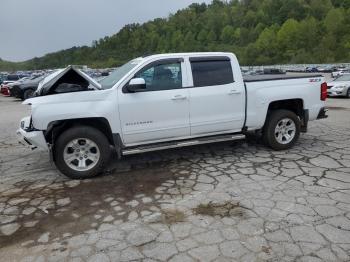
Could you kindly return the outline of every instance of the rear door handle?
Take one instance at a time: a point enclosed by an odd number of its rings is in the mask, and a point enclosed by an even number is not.
[[[174,100],[184,100],[188,97],[181,95],[176,95],[171,99]]]
[[[230,95],[239,94],[242,92],[238,90],[230,90],[228,94]]]

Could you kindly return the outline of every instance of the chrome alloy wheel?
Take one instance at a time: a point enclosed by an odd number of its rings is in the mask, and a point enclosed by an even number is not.
[[[92,140],[85,138],[79,138],[73,140],[67,144],[65,148],[63,157],[66,164],[72,169],[76,171],[86,171],[90,170],[95,167],[99,160],[101,155],[98,146]]]
[[[275,137],[278,143],[279,142],[281,144],[287,144],[291,142],[294,138],[296,133],[296,126],[293,120],[289,118],[284,118],[278,122],[276,127],[275,130]]]

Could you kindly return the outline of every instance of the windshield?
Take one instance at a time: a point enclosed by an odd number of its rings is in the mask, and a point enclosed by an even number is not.
[[[110,75],[106,77],[99,81],[99,82],[101,85],[102,89],[109,89],[111,88],[121,79],[129,72],[138,65],[141,61],[140,59],[135,59],[131,61],[118,68],[114,71],[110,73]]]
[[[343,75],[333,81],[350,81],[350,74],[347,74]]]
[[[43,75],[34,75],[29,79],[32,80],[33,80],[42,76]]]

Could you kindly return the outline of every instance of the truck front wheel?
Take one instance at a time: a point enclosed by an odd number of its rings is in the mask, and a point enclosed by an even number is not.
[[[102,132],[92,127],[86,126],[79,126],[68,129],[59,136],[55,143],[55,148],[54,152],[55,156],[55,163],[58,169],[65,175],[73,179],[82,179],[94,177],[101,173],[109,161],[111,153],[108,140]]]
[[[266,144],[270,147],[275,150],[283,150],[291,148],[295,144],[298,139],[300,135],[300,120],[294,112],[286,110],[276,110],[271,112],[267,118],[264,128],[263,133],[263,139]]]

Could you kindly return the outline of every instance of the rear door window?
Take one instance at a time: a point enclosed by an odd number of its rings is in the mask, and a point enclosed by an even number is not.
[[[234,82],[233,73],[230,58],[222,58],[190,58],[191,68],[192,68],[193,80],[194,87],[215,86],[220,85],[224,85],[229,84]]]

